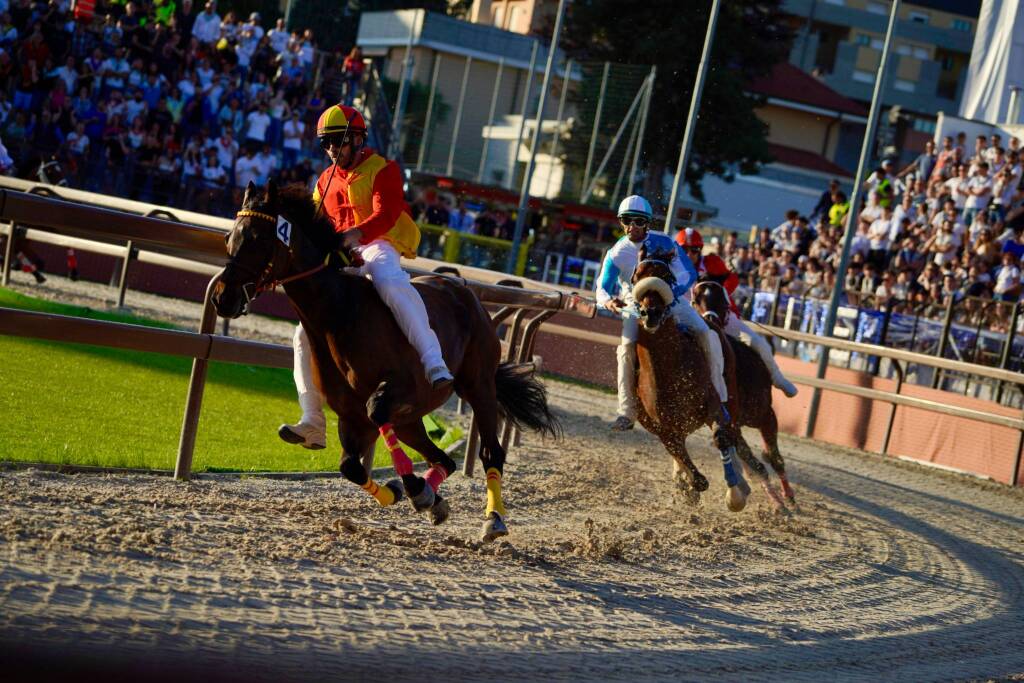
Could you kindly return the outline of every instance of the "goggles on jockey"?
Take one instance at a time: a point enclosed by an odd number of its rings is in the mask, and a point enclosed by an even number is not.
[[[645,229],[649,227],[650,221],[647,217],[634,215],[632,216],[628,215],[620,216],[620,222],[625,226],[634,226]]]
[[[321,148],[326,151],[333,145],[339,148],[343,147],[347,143],[351,144],[351,135],[346,132],[344,133],[333,133],[325,135],[319,137],[319,143]]]

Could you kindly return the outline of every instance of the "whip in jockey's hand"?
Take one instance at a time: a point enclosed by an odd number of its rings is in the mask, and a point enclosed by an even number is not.
[[[401,266],[400,257],[414,258],[420,239],[420,230],[410,216],[404,200],[402,176],[397,163],[387,160],[366,146],[367,132],[364,119],[357,110],[349,106],[333,105],[322,113],[317,123],[317,134],[321,146],[332,162],[317,181],[313,199],[332,222],[338,234],[338,244],[361,258],[362,262],[350,270],[370,278],[378,295],[391,311],[400,329],[419,355],[427,382],[435,392],[449,388],[454,379],[446,364],[436,335],[431,328],[423,301]],[[295,362],[294,375],[303,415],[299,423],[282,425],[278,432],[283,440],[310,448],[325,448],[325,420],[320,392],[314,387],[309,340],[300,324],[294,338]]]
[[[606,254],[596,286],[596,297],[598,304],[623,317],[623,330],[617,353],[618,416],[610,427],[617,432],[632,429],[637,418],[636,371],[637,356],[636,345],[639,332],[638,320],[626,310],[633,304],[631,278],[637,264],[640,247],[646,245],[648,253],[675,250],[680,257],[672,260],[671,268],[677,282],[671,287],[675,299],[670,305],[670,311],[677,325],[693,334],[701,347],[709,365],[711,379],[723,405],[729,399],[724,376],[725,365],[719,336],[711,330],[689,302],[688,291],[697,279],[697,273],[690,261],[684,257],[676,243],[666,234],[649,232],[652,215],[650,204],[642,197],[634,195],[624,199],[619,206],[618,215],[625,234]]]
[[[699,274],[705,274],[723,286],[729,298],[730,308],[722,330],[732,338],[744,341],[741,335],[748,335],[749,345],[760,357],[771,374],[772,383],[788,397],[794,397],[798,391],[795,385],[785,378],[775,360],[770,346],[763,337],[752,330],[744,323],[732,298],[733,293],[739,282],[738,276],[730,271],[724,261],[715,254],[703,255],[704,242],[699,232],[692,228],[686,228],[676,235],[676,241],[685,252]]]

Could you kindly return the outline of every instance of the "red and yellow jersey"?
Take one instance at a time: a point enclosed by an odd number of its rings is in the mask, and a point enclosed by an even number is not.
[[[401,255],[410,258],[415,257],[420,240],[420,230],[410,215],[404,199],[402,178],[398,165],[393,161],[389,161],[368,148],[361,151],[354,167],[350,170],[327,167],[318,180],[313,195],[314,202],[323,202],[325,214],[333,221],[337,233],[358,228],[363,234],[360,244],[367,244],[376,239],[384,239],[392,244]]]
[[[702,257],[697,269],[699,274],[706,274],[716,281],[722,284],[729,296],[730,304],[730,308],[734,314],[739,315],[740,313],[732,298],[733,293],[739,284],[739,279],[737,275],[730,270],[722,258],[715,254],[707,254]]]

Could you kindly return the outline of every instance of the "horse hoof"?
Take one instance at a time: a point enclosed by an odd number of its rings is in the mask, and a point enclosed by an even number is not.
[[[733,512],[740,512],[745,508],[747,500],[747,494],[743,492],[741,486],[737,485],[728,488],[725,497],[726,504],[729,510]]]
[[[705,476],[698,472],[695,472],[693,478],[693,487],[696,491],[701,492],[708,490],[709,486],[709,483]]]
[[[699,505],[701,498],[701,493],[691,489],[686,489],[680,488],[678,491],[678,495],[687,506],[694,507]]]
[[[429,512],[432,525],[437,526],[442,524],[449,518],[450,512],[450,504],[440,496],[435,494],[436,499]]]
[[[393,492],[394,496],[394,503],[397,503],[405,497],[405,491],[400,479],[393,479],[386,482],[384,486]]]
[[[507,536],[509,532],[500,514],[496,512],[491,512],[483,526],[481,540],[485,543],[490,543],[500,537]]]
[[[431,508],[434,504],[436,497],[434,490],[421,478],[418,478],[423,485],[422,489],[419,494],[409,497],[413,507],[416,512],[423,512]]]

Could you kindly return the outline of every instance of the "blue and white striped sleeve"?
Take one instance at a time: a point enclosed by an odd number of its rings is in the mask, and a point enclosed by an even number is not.
[[[599,277],[597,278],[595,295],[598,306],[604,307],[607,302],[618,294],[619,288],[618,282],[619,278],[620,270],[614,262],[613,257],[612,250],[609,250],[604,259]]]

